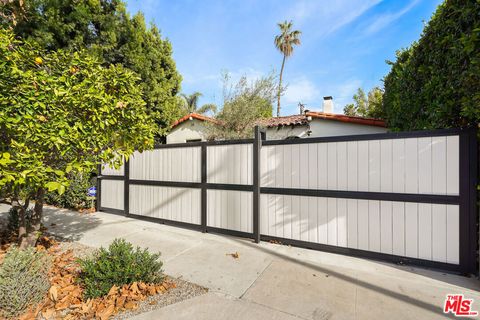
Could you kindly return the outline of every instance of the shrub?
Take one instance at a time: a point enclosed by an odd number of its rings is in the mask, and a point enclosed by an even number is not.
[[[0,315],[7,318],[16,317],[26,310],[28,307],[41,301],[50,286],[48,277],[48,273],[50,266],[50,261],[47,255],[43,252],[39,252],[32,248],[21,250],[14,246],[8,251],[0,268]]]
[[[58,192],[47,192],[45,196],[45,202],[49,204],[54,206],[72,209],[79,209],[88,208],[92,207],[92,202],[87,195],[87,189],[92,186],[96,184],[95,178],[92,179],[88,174],[78,174],[70,177],[70,185],[66,188],[64,193],[60,195]]]
[[[84,294],[86,298],[93,298],[103,296],[107,294],[113,285],[120,286],[134,282],[157,283],[161,281],[163,277],[161,268],[163,263],[159,260],[160,254],[150,254],[147,249],[134,248],[132,244],[127,242],[123,239],[115,239],[110,245],[108,249],[100,248],[93,257],[78,260],[81,268],[80,281],[85,289]]]
[[[480,2],[473,0],[447,0],[439,6],[432,18],[425,27],[420,39],[407,49],[397,52],[397,60],[392,64],[392,69],[385,78],[384,107],[388,126],[393,129],[405,130],[418,129],[429,129],[476,125],[480,119]]]

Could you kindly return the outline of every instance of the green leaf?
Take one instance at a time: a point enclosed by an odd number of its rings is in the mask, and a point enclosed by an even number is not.
[[[62,186],[59,182],[51,181],[47,183],[46,182],[45,186],[48,190],[49,191],[53,191],[57,190]]]

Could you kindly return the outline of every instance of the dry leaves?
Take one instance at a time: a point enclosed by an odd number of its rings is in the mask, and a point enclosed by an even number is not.
[[[51,286],[45,298],[44,302],[34,309],[28,310],[20,319],[35,319],[40,312],[43,319],[68,319],[72,320],[81,319],[97,319],[106,320],[119,311],[137,309],[141,301],[145,300],[149,296],[164,293],[168,290],[176,287],[176,284],[170,281],[165,281],[159,284],[149,284],[137,282],[119,287],[114,285],[105,297],[83,300],[83,290],[81,286],[77,281],[80,269],[72,250],[68,250],[64,252],[60,252],[54,240],[46,238],[36,247],[40,250],[46,250],[49,254],[53,256],[53,265],[49,275]],[[0,260],[1,258],[4,247],[0,247]]]
[[[227,253],[226,255],[232,256],[234,259],[238,259],[239,257],[239,253],[237,252],[233,253]]]
[[[40,312],[43,319],[88,319],[95,318],[103,320],[107,320],[114,314],[123,310],[133,310],[139,307],[139,302],[145,300],[148,296],[163,293],[176,286],[173,282],[165,281],[160,284],[133,283],[130,285],[125,285],[121,287],[113,286],[106,297],[91,299],[83,301],[83,288],[76,282],[80,271],[72,250],[68,250],[60,253],[57,241],[43,235],[38,241],[36,248],[40,251],[45,251],[53,257],[53,265],[49,275],[51,286],[47,293],[44,301],[38,305],[27,310],[19,319],[24,320],[35,319]],[[5,255],[11,244],[7,243],[0,246],[0,263],[2,262]]]

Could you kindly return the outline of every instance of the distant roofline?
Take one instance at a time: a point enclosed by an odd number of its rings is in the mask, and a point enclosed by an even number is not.
[[[381,127],[386,127],[385,120],[355,116],[349,116],[341,114],[334,114],[312,111],[308,111],[301,115],[295,115],[275,117],[260,120],[256,123],[267,127],[271,127],[305,125],[309,122],[308,117],[315,119],[320,119],[337,121],[347,123],[352,123],[361,125],[365,125]],[[191,118],[196,120],[205,121],[216,124],[221,123],[217,120],[207,116],[195,113],[190,113],[175,121],[172,125],[172,129]]]
[[[341,114],[333,114],[321,112],[309,111],[304,114],[313,118],[321,119],[332,120],[348,123],[353,123],[363,125],[375,126],[382,127],[386,127],[385,121],[380,119],[370,118],[355,116],[349,116]]]
[[[190,119],[190,118],[202,121],[205,121],[217,124],[219,123],[216,119],[203,115],[196,113],[190,113],[177,120],[172,124],[172,129],[182,123]]]

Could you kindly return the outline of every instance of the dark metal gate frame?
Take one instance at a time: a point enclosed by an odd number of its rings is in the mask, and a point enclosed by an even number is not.
[[[310,138],[290,140],[265,140],[265,133],[256,126],[254,139],[248,139],[224,141],[211,141],[161,145],[155,149],[194,147],[201,147],[201,182],[186,182],[143,180],[130,179],[128,160],[125,163],[123,176],[107,175],[99,175],[97,181],[97,210],[164,224],[192,229],[203,232],[217,233],[252,239],[257,243],[261,241],[278,241],[284,244],[347,255],[404,264],[408,264],[467,274],[478,274],[477,259],[478,230],[477,193],[476,189],[478,172],[477,150],[477,132],[475,128],[465,129],[451,129],[343,136]],[[351,191],[260,187],[260,153],[262,146],[330,142],[338,142],[448,136],[459,135],[459,196],[443,195]],[[460,264],[445,263],[356,249],[282,238],[260,234],[260,194],[269,194],[371,200],[459,205],[459,256]],[[129,213],[129,185],[141,185],[188,188],[197,188],[201,190],[201,225],[156,218]],[[207,183],[207,145],[253,144],[253,185]],[[207,226],[207,192],[209,190],[249,191],[253,193],[253,233],[239,231]],[[101,180],[124,180],[124,210],[101,207]]]

